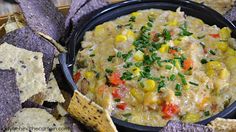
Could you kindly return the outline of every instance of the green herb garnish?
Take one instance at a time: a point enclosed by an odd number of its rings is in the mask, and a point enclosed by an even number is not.
[[[118,51],[116,55],[119,59],[120,58],[122,57],[122,52]]]
[[[124,80],[131,80],[132,79],[132,75],[133,75],[131,72],[127,71],[123,73],[121,79]]]
[[[181,79],[183,85],[187,85],[187,82],[184,75],[180,73],[178,73],[178,74]]]
[[[166,41],[167,41],[171,40],[171,36],[170,32],[166,29],[164,29],[162,33],[163,36]]]
[[[96,54],[91,54],[90,57],[94,57],[95,55]]]
[[[175,96],[181,96],[182,94],[182,92],[180,91],[175,91]]]
[[[122,67],[127,68],[128,68],[134,64],[132,62],[128,62]]]
[[[206,64],[208,61],[205,59],[201,59],[201,64]]]
[[[117,99],[114,99],[115,102],[120,102],[121,99],[115,98]]]
[[[173,81],[177,78],[176,77],[173,73],[170,77],[170,80]]]
[[[181,30],[182,31],[178,34],[181,36],[190,36],[194,33],[189,32],[187,29],[187,22],[183,22],[185,23],[179,27]]]
[[[112,73],[114,71],[111,69],[107,68],[104,70],[108,73]]]
[[[127,113],[122,115],[125,117],[129,117],[133,114],[129,113]]]
[[[107,60],[110,62],[111,60],[112,62],[112,59],[116,56],[109,56]]]
[[[167,65],[164,67],[168,70],[171,70],[172,68],[172,66],[171,65]]]
[[[189,83],[195,86],[199,86],[200,85],[194,82],[192,82],[190,81]]]
[[[209,116],[210,114],[210,112],[209,111],[205,111],[204,114],[205,116]]]
[[[164,81],[165,80],[161,80],[159,83],[157,90],[159,93],[161,89],[162,88],[166,86],[166,85]]]
[[[212,54],[212,55],[216,55],[215,51],[211,50],[208,52]]]
[[[135,22],[136,18],[135,16],[131,16],[129,20],[129,22]]]
[[[202,39],[206,36],[204,35],[196,37],[199,39]]]

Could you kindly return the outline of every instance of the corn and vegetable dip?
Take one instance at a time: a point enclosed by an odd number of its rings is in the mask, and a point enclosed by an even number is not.
[[[236,92],[235,88],[236,84],[236,52],[233,48],[236,44],[235,38],[231,38],[231,31],[228,27],[220,28],[215,25],[211,26],[205,24],[202,20],[186,15],[177,8],[177,12],[155,9],[141,10],[102,24],[95,27],[95,30],[86,32],[82,44],[82,49],[78,53],[74,69],[74,80],[78,86],[78,90],[101,106],[109,111],[112,116],[128,122],[149,126],[163,126],[170,120],[180,120],[184,122],[196,122],[212,116],[218,113],[230,104],[235,101]]]

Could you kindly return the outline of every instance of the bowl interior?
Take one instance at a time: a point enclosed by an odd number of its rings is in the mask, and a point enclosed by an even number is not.
[[[88,22],[84,23],[80,22],[73,33],[72,38],[69,42],[68,47],[68,53],[65,60],[70,73],[72,73],[73,66],[76,55],[79,49],[81,49],[81,42],[86,31],[92,30],[98,25],[124,15],[126,15],[135,11],[147,9],[157,9],[170,10],[175,11],[179,7],[181,7],[181,11],[184,11],[187,15],[199,18],[203,20],[207,24],[212,25],[216,25],[221,28],[226,26],[232,29],[232,36],[236,39],[236,27],[230,22],[223,17],[223,16],[209,8],[200,4],[188,1],[174,0],[131,0],[111,5],[92,13],[90,18],[87,19]],[[127,130],[150,131],[156,131],[160,129],[160,127],[155,127],[143,126],[130,123],[117,119],[113,118],[113,120],[118,127],[122,130]],[[198,123],[202,124],[206,124],[217,117],[224,117],[235,111],[236,107],[236,102],[235,102],[223,111],[218,114],[207,119],[199,122]],[[73,85],[74,89],[77,89],[74,83]],[[69,75],[67,72],[67,80]],[[74,81],[70,81],[71,84]]]

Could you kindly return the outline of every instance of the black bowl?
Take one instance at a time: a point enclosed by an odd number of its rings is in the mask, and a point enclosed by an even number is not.
[[[68,54],[61,54],[59,58],[60,63],[64,74],[67,80],[67,81],[71,88],[71,90],[76,90],[77,87],[72,78],[72,71],[75,58],[78,51],[81,47],[80,43],[83,39],[85,32],[94,29],[96,25],[112,20],[116,18],[130,13],[139,10],[154,8],[155,9],[159,9],[170,10],[175,11],[179,7],[181,7],[181,11],[184,11],[187,15],[191,16],[196,17],[202,20],[207,24],[212,25],[216,25],[219,27],[229,27],[233,31],[232,34],[233,37],[236,38],[236,26],[231,22],[226,19],[221,15],[215,11],[201,4],[195,3],[195,2],[176,0],[132,0],[128,1],[110,5],[98,10],[95,12],[91,13],[90,17],[86,19],[86,23],[80,21],[79,23],[74,31],[70,40],[67,46],[68,50]],[[114,118],[112,118],[118,129],[118,130],[123,131],[157,131],[161,129],[161,127],[155,127],[138,125],[127,122]],[[206,124],[218,117],[231,118],[236,112],[236,101],[232,104],[221,112],[203,121],[197,122],[199,124]]]

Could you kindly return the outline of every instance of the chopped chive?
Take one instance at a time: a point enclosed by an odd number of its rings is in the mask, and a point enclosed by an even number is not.
[[[176,77],[173,73],[170,77],[170,80],[173,81],[177,78]]]
[[[201,64],[206,64],[208,61],[205,59],[201,59]]]
[[[196,37],[199,39],[202,39],[206,36],[204,35]]]
[[[112,62],[112,59],[116,56],[109,56],[107,60],[110,62],[111,60]]]
[[[119,53],[118,51],[116,56],[119,58],[123,57],[122,56],[122,52],[119,51]]]
[[[175,91],[175,96],[181,96],[182,94],[182,92],[180,91]]]
[[[113,71],[114,70],[108,68],[104,70],[108,73],[112,73]]]
[[[152,27],[153,26],[152,23],[149,22],[148,21],[147,26]]]
[[[162,88],[166,86],[166,85],[164,81],[165,80],[161,80],[159,83],[157,90],[159,93],[161,89]]]
[[[115,102],[120,102],[121,99],[115,98],[117,99],[114,99]]]
[[[144,64],[141,62],[136,62],[135,65],[136,67],[140,67]]]
[[[170,32],[166,29],[164,29],[162,34],[165,40],[167,41],[171,40],[171,36]]]
[[[135,22],[136,17],[135,16],[131,16],[129,20],[129,22]]]
[[[186,77],[182,74],[180,73],[179,73],[177,74],[182,78]]]
[[[95,55],[96,54],[91,54],[90,57],[94,57]]]
[[[171,65],[167,65],[164,67],[168,70],[171,70],[172,68],[172,66]]]
[[[183,85],[187,85],[187,82],[184,75],[180,73],[178,73],[178,74],[181,79]]]
[[[195,86],[199,86],[200,85],[194,82],[189,81],[189,83]]]
[[[212,55],[216,55],[215,51],[211,50],[209,51]]]
[[[209,116],[210,114],[210,112],[209,111],[205,111],[204,114],[205,116]]]
[[[127,113],[122,115],[125,117],[129,117],[133,114],[129,113]]]
[[[134,64],[132,62],[128,62],[122,67],[127,68],[128,68]]]
[[[176,84],[175,90],[176,89],[178,91],[180,91],[182,87],[180,84]]]
[[[124,80],[131,80],[132,79],[132,75],[133,75],[131,72],[127,71],[123,73],[121,79]]]

